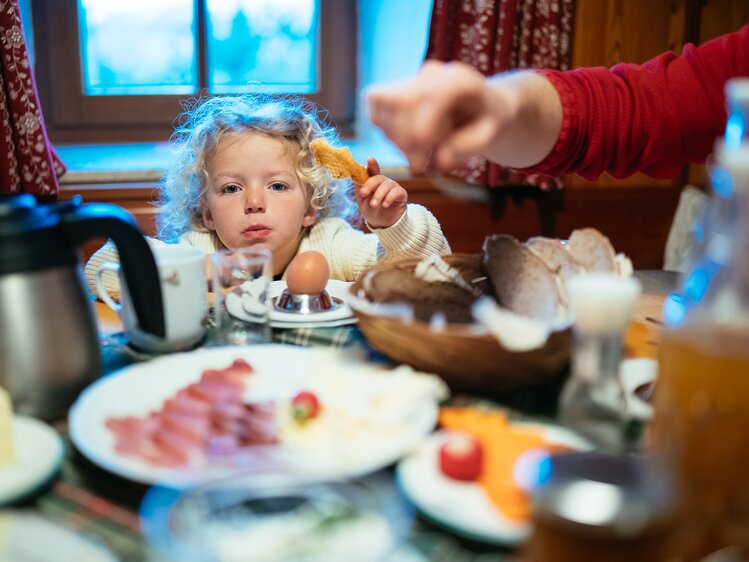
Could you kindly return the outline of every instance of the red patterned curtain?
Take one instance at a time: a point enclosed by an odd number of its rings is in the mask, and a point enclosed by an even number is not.
[[[469,64],[487,76],[514,69],[531,68],[568,69],[571,61],[571,32],[573,17],[574,0],[434,0],[427,53],[425,58],[446,61],[459,61]],[[474,157],[455,173],[470,183],[493,186],[508,185],[537,185],[543,187],[562,187],[559,179],[502,168],[482,157]]]
[[[20,17],[20,11],[17,0],[0,0],[0,108],[0,193],[28,192],[42,198],[56,197],[58,190],[57,177],[64,173],[65,167],[48,140],[38,99],[34,77],[26,45]]]

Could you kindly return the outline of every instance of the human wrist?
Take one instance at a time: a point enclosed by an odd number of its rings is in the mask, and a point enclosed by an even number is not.
[[[383,231],[388,229],[392,229],[398,225],[400,225],[404,222],[407,210],[407,205],[404,205],[400,214],[393,220],[388,223],[390,224],[379,224],[375,222],[371,222],[365,218],[365,224],[367,228],[373,231]]]
[[[417,226],[414,225],[412,217],[407,208],[395,223],[388,227],[380,228],[373,228],[372,232],[376,235],[382,245],[389,253],[400,248],[410,240]]]
[[[522,114],[528,110],[524,107],[526,101],[524,81],[522,71],[511,71],[492,76],[485,81],[487,86],[485,97],[487,105],[496,118],[498,117],[513,127]]]
[[[403,218],[406,213],[406,205],[404,205],[401,211],[396,218],[395,214],[392,219],[388,221],[387,220],[387,224],[383,223],[379,223],[376,221],[371,222],[365,218],[365,223],[367,227],[371,230],[380,230],[390,228],[394,226],[400,222]]]
[[[519,71],[500,75],[487,81],[493,117],[499,124],[497,138],[484,155],[491,160],[501,165],[516,168],[524,168],[535,165],[546,157],[555,144],[561,129],[562,117],[561,102],[554,86],[541,74],[534,71]]]

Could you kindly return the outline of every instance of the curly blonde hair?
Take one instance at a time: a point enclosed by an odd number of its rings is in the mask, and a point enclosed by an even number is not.
[[[355,223],[357,219],[357,208],[352,196],[351,180],[335,180],[326,169],[316,163],[309,145],[313,139],[323,137],[332,145],[338,140],[333,128],[326,125],[315,105],[301,98],[276,96],[263,94],[213,97],[198,100],[181,115],[171,141],[176,147],[176,157],[172,166],[166,173],[159,197],[158,238],[173,243],[187,231],[209,231],[202,219],[201,202],[208,185],[207,163],[223,140],[249,133],[257,133],[289,142],[299,149],[295,162],[295,170],[300,179],[308,188],[311,204],[317,210],[319,218],[340,217]]]

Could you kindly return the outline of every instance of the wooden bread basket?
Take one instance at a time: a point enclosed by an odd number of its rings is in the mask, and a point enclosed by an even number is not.
[[[507,350],[490,334],[476,335],[470,325],[448,324],[443,331],[433,331],[427,322],[409,320],[366,312],[354,302],[352,307],[360,328],[368,341],[373,347],[396,362],[408,364],[417,369],[440,375],[454,391],[499,394],[544,383],[558,377],[569,363],[571,344],[571,329],[553,332],[543,347],[523,352]],[[480,254],[455,254],[442,258],[451,266],[459,271],[468,282],[485,275]],[[398,267],[413,270],[420,260],[398,261]],[[362,277],[351,286],[350,292],[355,296],[362,294]],[[389,264],[377,266],[372,270],[375,274],[393,266]]]

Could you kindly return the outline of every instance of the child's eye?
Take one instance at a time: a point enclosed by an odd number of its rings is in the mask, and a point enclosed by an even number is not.
[[[276,182],[270,185],[270,190],[275,191],[283,191],[287,189],[287,187],[284,183]]]
[[[240,188],[240,187],[234,184],[229,184],[223,188],[224,193],[229,193],[231,194],[239,192]]]

